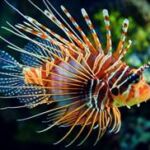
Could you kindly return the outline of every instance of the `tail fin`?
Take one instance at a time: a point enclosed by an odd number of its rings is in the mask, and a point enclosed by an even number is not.
[[[10,87],[14,86],[19,86],[24,84],[22,73],[22,65],[20,64],[12,57],[7,53],[3,51],[0,51],[0,65],[1,63],[0,68],[0,92],[7,96],[12,95],[10,96],[16,95],[14,94],[18,91],[17,90]]]
[[[11,56],[7,53],[3,51],[0,50],[0,89],[0,93],[1,93],[5,96],[1,96],[1,98],[15,98],[19,99],[19,102],[30,108],[35,106],[41,102],[44,98],[43,94],[45,93],[45,90],[42,88],[36,86],[36,87],[32,85],[28,85],[25,83],[23,71],[23,65],[19,63]],[[39,94],[40,96],[36,95]]]

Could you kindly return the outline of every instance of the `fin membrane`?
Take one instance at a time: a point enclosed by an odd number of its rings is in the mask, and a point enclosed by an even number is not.
[[[15,94],[17,91],[10,87],[13,86],[18,86],[23,84],[24,82],[22,78],[21,77],[22,69],[20,64],[11,56],[7,53],[3,51],[0,50],[0,92],[8,96],[9,95],[15,95]]]
[[[38,38],[36,38],[35,41],[36,41],[40,44],[42,45],[40,46],[39,46],[36,44],[32,42],[30,42],[24,47],[24,51],[25,50],[32,53],[32,54],[36,54],[42,58],[43,55],[43,61],[42,60],[37,58],[38,57],[31,56],[27,54],[22,53],[21,56],[21,61],[22,61],[24,65],[28,65],[34,67],[39,66],[43,64],[45,58],[44,57],[47,57],[47,59],[51,60],[55,59],[54,58],[52,54],[55,54],[61,57],[62,57],[62,55],[60,51],[59,47],[49,42],[49,41]]]
[[[21,103],[28,105],[34,105],[45,99],[44,92],[45,94],[45,89],[41,88],[36,86],[30,85],[25,84],[24,79],[24,77],[22,73],[23,68],[21,64],[20,64],[11,56],[7,53],[3,51],[0,51],[0,89],[0,93],[4,94],[3,98],[9,98],[13,97],[14,98],[18,98]]]

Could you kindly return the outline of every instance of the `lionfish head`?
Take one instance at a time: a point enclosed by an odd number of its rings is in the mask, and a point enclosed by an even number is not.
[[[113,103],[119,107],[126,106],[129,108],[134,105],[140,106],[140,103],[145,102],[149,100],[150,100],[150,85],[146,79],[145,79],[143,71],[147,68],[150,68],[150,63],[147,64],[142,66],[138,69],[133,69],[133,73],[131,77],[129,77],[131,81],[131,84],[127,91],[123,94],[115,97],[115,103]]]

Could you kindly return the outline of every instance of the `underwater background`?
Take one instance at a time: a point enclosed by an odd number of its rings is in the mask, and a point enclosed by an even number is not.
[[[105,35],[104,24],[102,14],[102,9],[106,8],[110,11],[110,16],[112,32],[112,37],[114,48],[119,40],[122,22],[125,17],[129,18],[130,22],[128,34],[128,39],[132,39],[133,43],[128,53],[125,58],[126,63],[133,67],[138,67],[150,60],[150,0],[50,0],[50,1],[58,11],[61,11],[59,7],[62,3],[69,11],[73,15],[84,30],[88,32],[87,28],[79,10],[84,7],[87,11],[93,22],[96,30],[103,44],[105,44]],[[0,111],[0,150],[34,150],[61,150],[65,149],[63,143],[55,146],[51,144],[58,139],[63,136],[67,129],[63,128],[58,128],[56,127],[49,131],[41,134],[34,132],[43,126],[39,122],[40,120],[36,119],[24,122],[17,122],[16,119],[24,116],[28,116],[37,112],[44,108],[37,108],[33,110],[21,109],[23,110],[10,110]],[[92,150],[96,149],[103,150],[150,150],[150,100],[146,103],[142,103],[140,107],[134,106],[130,109],[125,107],[120,109],[122,116],[122,126],[120,132],[116,134],[105,134],[103,138],[99,142],[96,146],[92,145],[94,138],[91,137],[84,145],[80,147],[72,146],[66,149],[85,149]],[[31,6],[27,0],[7,0],[25,14],[37,19],[43,23],[45,23],[57,31],[57,28],[48,20],[41,15],[40,12]],[[0,0],[0,26],[7,26],[5,21],[9,21],[12,24],[20,23],[24,20],[2,0]],[[0,28],[0,35],[11,41],[18,44],[23,47],[24,43],[21,39],[17,38],[10,33]],[[6,47],[6,43],[0,40],[0,49],[7,51],[17,59],[19,58],[19,54],[11,50]],[[0,107],[5,106],[11,105],[16,99],[5,100],[7,99],[0,99]],[[146,81],[150,83],[150,75],[149,70],[145,71],[145,75]],[[36,4],[42,8],[45,8],[42,4],[42,0],[33,0]]]

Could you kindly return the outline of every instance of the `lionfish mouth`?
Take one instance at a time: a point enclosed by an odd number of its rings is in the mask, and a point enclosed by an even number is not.
[[[66,134],[58,141],[55,144],[59,143],[70,137],[70,135],[77,125],[81,127],[79,131],[71,141],[65,146],[68,147],[78,140],[82,134],[86,132],[83,130],[87,127],[89,129],[84,138],[80,141],[78,145],[82,145],[89,137],[95,128],[98,128],[98,133],[94,145],[97,143],[107,130],[117,133],[120,129],[121,125],[121,115],[118,106],[130,106],[131,102],[137,103],[150,97],[145,91],[150,89],[141,78],[141,74],[145,68],[149,67],[149,64],[143,65],[139,69],[135,70],[126,65],[122,60],[131,45],[131,41],[130,39],[126,45],[126,36],[129,24],[128,19],[123,20],[121,37],[115,52],[112,51],[112,44],[110,26],[110,21],[108,12],[105,8],[103,11],[104,22],[106,31],[106,46],[104,50],[91,21],[85,9],[81,8],[81,13],[89,29],[92,40],[89,39],[73,17],[64,6],[60,6],[62,11],[68,19],[70,23],[58,12],[48,0],[42,0],[47,10],[43,10],[30,0],[28,0],[30,4],[40,11],[40,13],[50,20],[56,26],[63,31],[63,36],[60,35],[55,31],[47,27],[29,16],[24,15],[22,12],[13,6],[6,0],[4,0],[9,6],[23,17],[25,21],[21,24],[13,25],[7,22],[8,27],[2,27],[6,30],[12,33],[19,38],[26,40],[29,42],[24,48],[22,48],[14,43],[9,41],[1,36],[0,38],[7,43],[9,48],[20,53],[20,62],[16,61],[14,58],[4,51],[0,51],[0,92],[5,96],[1,96],[1,98],[17,98],[22,105],[18,106],[1,108],[3,110],[7,109],[28,108],[32,109],[41,105],[48,105],[49,109],[35,115],[17,120],[23,121],[47,115],[47,120],[43,122],[48,123],[48,127],[38,132],[44,132],[56,126],[70,128]],[[138,90],[139,96],[134,100]],[[32,39],[34,35],[36,38]],[[141,91],[141,85],[143,86]]]

